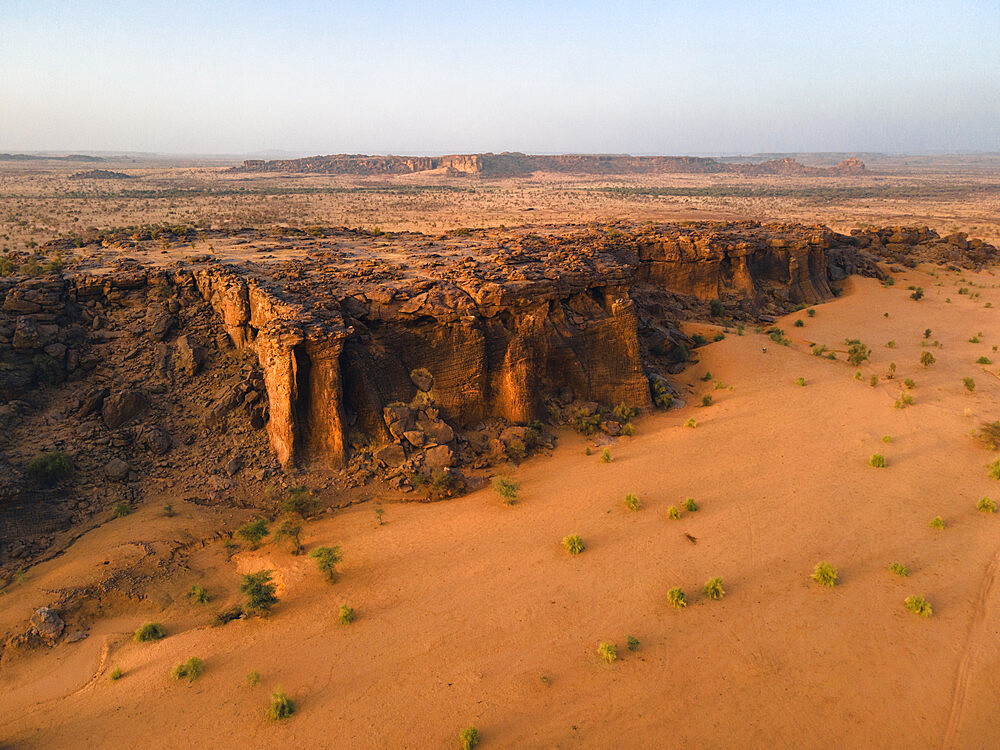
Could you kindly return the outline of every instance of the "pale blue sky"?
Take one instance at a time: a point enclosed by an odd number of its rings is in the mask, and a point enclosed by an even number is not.
[[[239,153],[276,149],[306,152],[438,153],[479,151],[681,153],[788,151],[867,151],[1000,150],[1000,0],[973,2],[808,2],[801,0],[746,2],[486,2],[183,0],[161,2],[94,0],[0,0],[0,150],[130,150],[194,153]]]

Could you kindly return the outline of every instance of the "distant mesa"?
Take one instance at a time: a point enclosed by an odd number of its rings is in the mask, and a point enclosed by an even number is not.
[[[43,154],[20,154],[0,153],[0,161],[42,161],[46,160],[63,161],[96,162],[104,162],[104,158],[90,155],[74,154],[59,156]]]
[[[229,171],[242,173],[283,172],[347,175],[395,175],[437,171],[451,175],[467,175],[487,177],[508,177],[523,176],[538,172],[601,175],[644,174],[657,173],[734,174],[752,176],[778,175],[839,176],[863,174],[867,172],[863,162],[853,157],[831,167],[814,167],[804,165],[792,158],[782,158],[753,164],[724,162],[714,158],[679,156],[638,156],[611,154],[532,155],[516,152],[463,154],[432,157],[340,154],[292,159],[266,160],[247,160]]]
[[[94,179],[134,179],[134,176],[120,172],[107,170],[96,169],[92,170],[78,172],[71,175],[69,179],[77,180]]]

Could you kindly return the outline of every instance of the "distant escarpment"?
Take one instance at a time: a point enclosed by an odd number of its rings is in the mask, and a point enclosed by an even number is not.
[[[43,265],[24,255],[6,257],[0,278],[0,501],[0,565],[35,554],[62,523],[80,524],[118,503],[128,508],[158,486],[200,502],[240,504],[260,501],[269,485],[301,472],[324,472],[340,488],[384,480],[387,490],[453,493],[481,482],[488,468],[553,444],[556,424],[613,436],[628,430],[632,412],[669,407],[674,395],[670,377],[696,356],[696,344],[679,327],[686,320],[714,320],[758,322],[834,296],[836,282],[851,274],[884,275],[875,261],[934,255],[947,261],[996,259],[996,249],[983,243],[910,229],[865,230],[848,237],[823,227],[739,222],[650,225],[578,225],[459,231],[437,236],[317,228],[197,233],[198,244],[211,240],[217,256],[242,253],[228,263],[200,253],[172,263],[133,260],[134,251],[161,247],[194,231],[122,229],[92,239],[98,261]],[[50,476],[42,457],[68,456],[72,470]],[[59,241],[46,250],[71,252],[79,242]]]
[[[245,160],[241,166],[232,168],[232,172],[281,172],[350,175],[398,175],[440,170],[455,175],[474,175],[486,177],[512,177],[529,175],[536,172],[601,175],[664,173],[720,173],[752,176],[761,175],[793,175],[836,176],[862,174],[866,172],[865,166],[859,159],[848,159],[833,167],[809,167],[789,158],[785,158],[752,164],[723,162],[712,158],[697,157],[611,155],[595,154],[531,155],[515,152],[449,155],[434,157],[388,156],[342,154],[281,160]]]
[[[83,171],[75,173],[68,178],[74,180],[95,179],[134,179],[132,175],[120,172],[108,170],[95,169],[93,170]]]

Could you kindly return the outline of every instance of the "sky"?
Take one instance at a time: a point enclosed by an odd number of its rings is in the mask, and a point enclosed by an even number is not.
[[[819,151],[876,152],[1000,151],[1000,0],[956,2],[822,0],[553,2],[242,0],[173,0],[166,2],[91,0],[0,0],[0,151],[131,151],[194,154],[246,154],[278,150],[304,154],[353,153],[439,154],[495,151],[696,154]]]

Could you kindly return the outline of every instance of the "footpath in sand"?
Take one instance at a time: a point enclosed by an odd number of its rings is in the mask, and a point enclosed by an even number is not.
[[[271,544],[227,558],[221,540],[199,547],[182,570],[169,572],[143,602],[107,606],[84,641],[6,658],[0,671],[0,745],[16,747],[455,747],[459,730],[474,724],[485,747],[997,747],[1000,728],[993,715],[1000,684],[1000,589],[995,582],[1000,541],[1000,517],[975,510],[979,498],[1000,493],[986,466],[995,458],[971,436],[983,421],[1000,420],[999,294],[995,275],[910,271],[886,289],[873,279],[851,279],[843,297],[778,321],[792,345],[784,346],[750,329],[701,348],[683,377],[687,406],[638,420],[638,433],[610,447],[610,464],[581,436],[565,433],[552,456],[528,461],[513,472],[521,487],[517,504],[505,506],[490,489],[436,504],[387,504],[381,526],[369,502],[304,526],[304,545],[339,544],[344,557],[337,583],[325,584],[312,561]],[[158,500],[83,537],[64,555],[34,568],[2,597],[1,629],[12,629],[50,590],[87,576],[111,556],[127,556],[137,540],[155,544],[210,536],[213,511],[176,502],[177,518],[163,519]],[[237,599],[241,574],[265,568],[274,570],[281,600],[270,617],[208,627],[212,614]],[[297,712],[283,723],[263,719],[270,692],[278,684],[295,700]],[[204,674],[192,683],[171,680],[170,669],[192,655],[204,659]],[[155,643],[133,644],[129,634],[145,621],[163,622],[169,636]],[[871,360],[855,368],[844,362],[847,338],[859,338],[872,349]],[[838,567],[839,586],[824,589],[809,579],[821,559]],[[902,606],[910,595],[926,596],[934,616],[921,618]],[[587,549],[574,558],[558,544],[567,534],[580,534]],[[714,576],[722,577],[725,598],[708,601],[700,588]],[[198,582],[214,597],[208,605],[188,603],[185,592]],[[701,508],[671,521],[667,509],[689,497]],[[619,660],[605,664],[595,651],[602,640],[617,643]],[[666,593],[676,586],[687,592],[687,608],[672,608]],[[336,620],[342,603],[356,608],[357,621],[345,627]],[[810,354],[811,341],[836,349],[837,362]],[[641,510],[625,509],[626,492],[639,496]],[[909,568],[908,578],[888,572],[893,561]],[[908,285],[923,286],[924,299],[911,301]],[[886,468],[868,466],[874,453],[885,455]],[[626,649],[626,634],[641,641],[636,652]],[[926,368],[918,360],[927,350],[937,361]],[[904,389],[915,403],[895,408]],[[115,665],[125,673],[116,683],[107,678]],[[927,525],[937,515],[947,524],[942,531]],[[246,684],[251,670],[260,672],[260,685]]]

